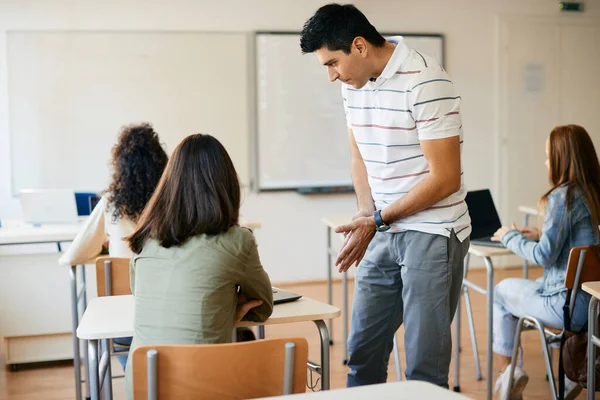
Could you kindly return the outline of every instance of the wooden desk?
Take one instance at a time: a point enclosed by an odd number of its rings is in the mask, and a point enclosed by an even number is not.
[[[588,371],[595,371],[596,347],[600,347],[600,339],[598,335],[597,317],[598,313],[598,304],[600,300],[600,282],[589,282],[582,284],[582,289],[592,296],[590,302],[588,312],[588,349],[587,355],[588,359],[587,368]],[[593,400],[595,395],[595,374],[590,375],[588,372],[588,399]]]
[[[470,298],[468,289],[472,289],[486,297],[486,304],[487,308],[486,319],[487,333],[486,331],[487,344],[486,348],[487,368],[486,373],[487,377],[493,377],[493,352],[492,348],[493,338],[493,305],[494,283],[494,267],[491,257],[511,255],[511,251],[505,248],[491,247],[471,245],[465,258],[463,282],[463,290],[461,294],[465,300],[475,362],[477,380],[483,380],[480,366],[471,308]],[[486,269],[486,278],[487,276],[486,288],[483,288],[467,279],[470,255],[483,258]],[[460,324],[461,320],[459,303],[454,320],[455,338],[456,336],[454,350],[455,368],[454,391],[460,391],[459,375],[460,355],[458,343],[460,343]],[[486,384],[486,399],[491,400],[492,396],[492,379],[488,378]]]
[[[32,224],[27,224],[17,221],[2,221],[2,226],[0,229],[0,245],[38,244],[49,243],[57,243],[58,245],[62,242],[68,242],[73,240],[81,228],[81,224],[45,224],[35,228]]]
[[[397,382],[342,389],[314,393],[310,392],[300,394],[284,396],[270,397],[267,399],[278,400],[282,400],[286,399],[293,400],[362,400],[368,399],[379,400],[409,400],[420,399],[427,400],[431,399],[440,400],[463,400],[468,398],[466,397],[426,382],[414,381],[404,381],[402,382]]]
[[[2,221],[2,226],[0,229],[0,245],[23,245],[46,244],[56,244],[58,251],[62,251],[61,242],[70,242],[75,238],[86,218],[80,218],[80,223],[76,224],[44,224],[37,226],[19,221]],[[85,301],[86,295],[84,291],[77,293],[76,282],[76,274],[74,266],[70,271],[70,282],[71,292],[75,291],[75,297]],[[79,366],[79,342],[76,338],[75,333],[76,324],[72,325],[73,356],[76,366]],[[76,400],[81,400],[81,385],[80,368],[75,367],[75,376]],[[31,343],[30,345],[37,345],[41,348],[43,343]],[[72,292],[71,297],[72,304],[74,299]],[[72,306],[72,313],[77,309]],[[8,344],[11,338],[6,338]],[[41,341],[44,336],[39,336]],[[71,318],[73,321],[73,314]]]
[[[327,277],[328,299],[328,303],[332,304],[332,297],[333,293],[332,282],[332,270],[334,266],[332,261],[332,257],[337,257],[337,253],[332,246],[332,234],[337,226],[349,223],[352,219],[352,216],[339,215],[339,216],[326,217],[322,218],[322,222],[326,225],[327,231]],[[341,273],[342,277],[342,288],[343,292],[342,296],[343,300],[342,314],[343,318],[344,357],[343,361],[345,366],[348,361],[348,355],[347,340],[349,332],[349,319],[347,270]],[[329,324],[330,337],[333,337],[333,325],[330,319]],[[333,339],[330,343],[333,344]]]
[[[505,248],[479,246],[471,245],[464,262],[463,288],[461,295],[465,300],[475,360],[477,379],[482,380],[481,370],[479,361],[469,294],[468,289],[472,289],[486,296],[487,304],[487,348],[486,355],[487,359],[486,386],[486,399],[492,400],[493,362],[493,352],[492,348],[493,336],[493,305],[494,283],[494,269],[491,257],[504,256],[514,254],[509,250]],[[483,288],[468,280],[467,276],[469,264],[469,260],[471,255],[483,258],[486,267],[487,281],[486,288]],[[460,356],[459,346],[460,340],[460,300],[454,320],[455,337],[454,341],[454,390],[458,392],[460,389],[459,370]]]
[[[104,381],[103,386],[110,395],[104,394],[112,399],[112,389],[108,339],[120,337],[134,336],[134,295],[112,296],[93,299],[87,307],[77,331],[77,336],[81,339],[88,341],[88,353],[91,399],[100,399],[100,382]],[[341,313],[338,308],[304,297],[297,301],[276,305],[270,318],[263,323],[244,321],[235,326],[243,326],[272,325],[297,322],[313,321],[319,330],[321,343],[321,363],[320,370],[323,390],[330,390],[330,369],[329,334],[324,320],[338,317]],[[102,349],[99,353],[98,349],[99,343]]]

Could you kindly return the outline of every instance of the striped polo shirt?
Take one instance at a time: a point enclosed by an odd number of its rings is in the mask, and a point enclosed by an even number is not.
[[[380,76],[375,81],[369,81],[362,89],[354,89],[351,85],[342,84],[342,93],[347,122],[353,133],[368,173],[368,179],[376,209],[383,209],[405,195],[430,173],[428,161],[424,157],[420,144],[420,140],[432,140],[460,136],[462,153],[462,128],[460,110],[460,97],[448,75],[436,60],[407,46],[402,37],[394,37],[387,40],[396,44],[394,52]],[[465,191],[461,164],[461,189],[448,197],[427,209],[392,223],[389,232],[411,230],[448,236],[453,229],[462,242],[471,232],[469,213],[465,201]]]

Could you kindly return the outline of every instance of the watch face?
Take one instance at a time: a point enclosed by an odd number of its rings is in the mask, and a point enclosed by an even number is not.
[[[384,232],[390,229],[390,226],[388,225],[383,225],[378,227],[377,226],[376,231],[380,232]]]

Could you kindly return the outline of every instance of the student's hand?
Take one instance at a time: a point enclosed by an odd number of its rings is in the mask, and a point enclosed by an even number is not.
[[[338,255],[335,265],[339,267],[339,272],[347,271],[354,263],[358,266],[364,255],[370,242],[375,234],[376,223],[373,217],[371,215],[367,216],[356,216],[351,223],[339,226],[335,229],[335,233],[344,233],[346,238]]]
[[[538,241],[539,241],[541,234],[540,230],[536,227],[525,227],[519,230],[527,239]]]
[[[245,295],[240,292],[238,295],[238,301],[236,309],[236,322],[240,322],[243,318],[251,309],[259,306],[263,304],[263,300],[248,300]]]
[[[514,229],[518,230],[517,226],[513,223],[511,228],[503,226],[495,232],[491,240],[494,241],[500,242],[503,236],[511,230],[515,230]]]

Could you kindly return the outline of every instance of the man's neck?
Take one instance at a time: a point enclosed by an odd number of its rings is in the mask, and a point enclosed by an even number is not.
[[[377,79],[381,74],[385,68],[393,54],[396,46],[394,43],[388,42],[386,40],[384,46],[378,48],[373,46],[372,50],[374,51],[374,59],[373,64],[374,68],[372,76],[372,80]]]

